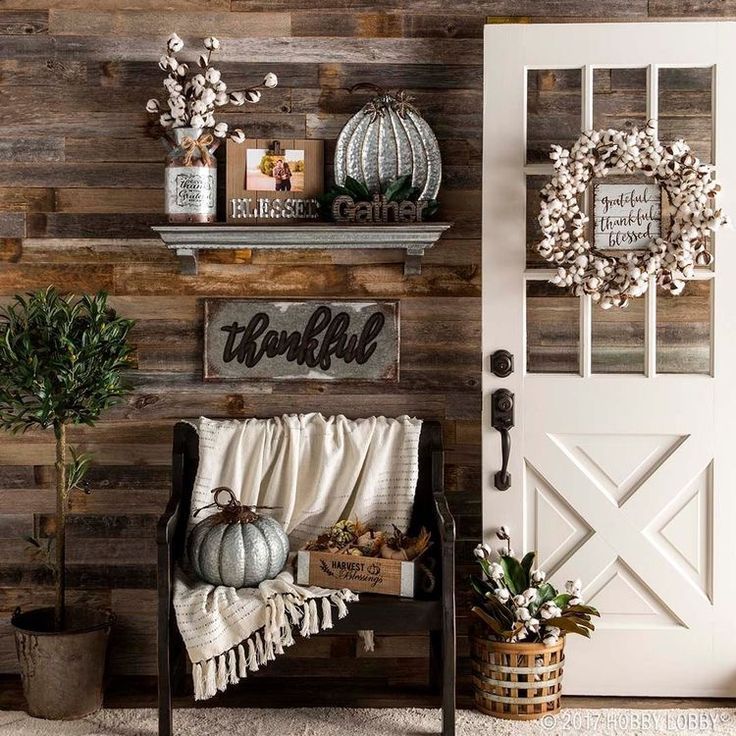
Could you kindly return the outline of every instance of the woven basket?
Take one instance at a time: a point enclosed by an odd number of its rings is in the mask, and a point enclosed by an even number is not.
[[[517,720],[530,720],[558,712],[560,708],[564,654],[564,637],[555,645],[520,643],[505,643],[492,640],[482,631],[474,630],[471,634],[471,650],[475,707],[481,712],[501,718]]]

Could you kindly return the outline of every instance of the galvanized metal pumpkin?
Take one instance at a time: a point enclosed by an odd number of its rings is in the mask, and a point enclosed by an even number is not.
[[[256,586],[262,581],[273,578],[283,569],[289,550],[289,542],[283,527],[274,519],[256,512],[256,507],[241,506],[230,488],[220,487],[213,490],[214,502],[205,508],[216,506],[220,511],[198,523],[191,531],[188,542],[189,561],[195,576],[211,584],[239,588]],[[231,498],[222,504],[218,497],[225,492]]]
[[[334,172],[336,184],[344,186],[347,175],[364,184],[371,193],[384,192],[387,186],[398,177],[408,175],[412,176],[412,185],[419,190],[419,200],[432,200],[436,198],[441,182],[441,157],[436,137],[428,124],[411,103],[411,99],[403,90],[393,95],[373,85],[362,84],[354,86],[351,90],[368,87],[379,93],[346,123],[340,134],[337,142],[334,163]]]

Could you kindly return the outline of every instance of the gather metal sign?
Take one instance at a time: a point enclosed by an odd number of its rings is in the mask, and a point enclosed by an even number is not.
[[[205,299],[204,356],[204,380],[238,379],[281,380],[367,380],[397,381],[399,376],[399,302],[352,300],[324,302],[317,300]]]

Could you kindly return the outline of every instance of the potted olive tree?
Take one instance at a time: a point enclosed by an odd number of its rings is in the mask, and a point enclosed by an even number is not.
[[[104,665],[112,614],[65,604],[65,531],[70,492],[81,483],[90,459],[71,451],[67,461],[67,427],[79,424],[93,425],[103,411],[117,401],[126,391],[122,378],[132,350],[126,339],[134,322],[118,317],[102,292],[95,296],[63,297],[52,287],[38,293],[15,297],[10,305],[0,310],[0,428],[16,433],[34,429],[53,430],[56,442],[56,507],[55,532],[46,563],[52,569],[55,588],[55,607],[15,613],[12,620],[24,689],[30,715],[52,719],[77,718],[95,711],[101,706]]]

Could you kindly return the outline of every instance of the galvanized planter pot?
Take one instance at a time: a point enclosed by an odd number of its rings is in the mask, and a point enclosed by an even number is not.
[[[474,699],[475,707],[483,713],[501,718],[515,720],[533,720],[559,712],[561,705],[562,683],[565,638],[561,637],[557,644],[550,646],[540,643],[507,643],[494,640],[479,627],[474,627],[470,635]]]
[[[92,714],[102,707],[104,673],[108,639],[114,619],[112,612],[92,610],[80,607],[66,606],[66,629],[60,632],[54,631],[54,608],[38,609],[22,613],[17,609],[11,620],[15,633],[16,649],[19,661],[24,692],[27,702],[29,715],[49,720],[73,720]]]

